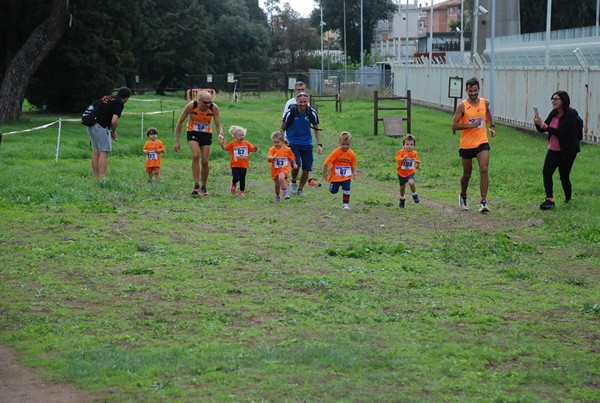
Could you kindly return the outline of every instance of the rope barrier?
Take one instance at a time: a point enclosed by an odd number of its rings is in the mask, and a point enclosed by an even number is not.
[[[11,135],[21,133],[31,132],[44,129],[52,126],[58,124],[57,146],[56,151],[55,162],[58,162],[59,155],[60,149],[60,142],[62,127],[62,122],[75,122],[79,123],[82,121],[79,119],[65,119],[59,118],[58,120],[32,128],[1,133],[0,134],[0,141],[1,143],[1,138],[7,135]],[[168,113],[172,113],[172,121],[173,119],[172,128],[172,132],[174,129],[174,118],[175,110],[171,110],[167,111],[162,111],[140,112],[123,112],[122,115],[141,115],[141,139],[144,135],[144,115],[152,115]],[[139,100],[142,101],[147,101],[145,100]]]
[[[34,131],[44,129],[53,125],[59,123],[59,120],[52,122],[44,125],[28,129],[21,130],[2,133],[3,136],[21,133]]]

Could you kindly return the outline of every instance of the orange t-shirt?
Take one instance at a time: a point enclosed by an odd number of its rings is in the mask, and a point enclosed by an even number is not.
[[[230,153],[230,168],[249,168],[249,153],[256,151],[256,148],[249,142],[245,140],[241,142],[234,140],[229,143],[225,146],[225,150]]]
[[[409,153],[403,148],[398,151],[396,155],[397,167],[397,172],[401,177],[405,178],[412,174],[416,173],[416,164],[420,162],[418,154],[414,149]],[[403,160],[405,154],[407,158],[404,162]]]
[[[283,172],[286,176],[289,174],[290,166],[290,162],[295,162],[295,157],[291,149],[287,145],[279,149],[274,146],[269,149],[268,157],[274,156],[277,158],[272,161],[267,161],[272,164],[271,173],[272,179],[275,180],[279,174],[279,173]]]
[[[467,99],[463,100],[464,112],[460,123],[465,124],[476,122],[480,124],[477,128],[467,129],[463,129],[460,140],[460,149],[469,149],[478,148],[481,144],[488,143],[486,124],[485,125],[487,107],[486,109],[486,103],[484,98],[479,98],[479,104],[476,106],[471,105]]]
[[[157,153],[156,150],[163,149],[166,153],[166,148],[161,140],[157,140],[153,142],[149,140],[145,144],[143,150],[150,151],[146,155],[146,168],[156,167],[160,167],[161,161],[161,153]]]
[[[343,182],[352,179],[353,171],[356,167],[356,154],[350,149],[345,152],[338,146],[325,160],[323,165],[330,166],[331,164],[329,179],[328,177],[328,182]]]

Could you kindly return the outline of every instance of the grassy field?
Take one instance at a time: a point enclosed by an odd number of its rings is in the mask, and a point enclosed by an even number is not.
[[[330,195],[326,187],[307,189],[307,197],[276,204],[266,156],[286,98],[281,94],[262,94],[260,98],[245,96],[239,104],[217,98],[225,131],[234,123],[248,128],[247,139],[260,147],[252,154],[246,199],[229,195],[228,155],[213,145],[207,197],[193,198],[189,148],[174,154],[172,125],[186,101],[170,96],[159,102],[129,101],[126,112],[167,111],[144,117],[144,128],[156,125],[167,148],[159,184],[146,184],[140,113],[123,115],[105,181],[93,180],[86,129],[78,123],[62,122],[59,160],[55,163],[57,127],[5,136],[1,145],[0,343],[17,348],[25,365],[37,367],[51,380],[74,384],[100,401],[298,401],[600,401],[599,333],[600,293],[600,146],[585,146],[574,164],[574,203],[565,205],[557,173],[555,185],[556,211],[539,211],[544,196],[541,173],[547,140],[501,126],[491,144],[489,215],[480,215],[475,208],[479,173],[470,182],[472,211],[459,212],[456,205],[461,167],[448,113],[414,107],[413,130],[422,164],[415,177],[422,202],[399,209],[394,157],[402,140],[373,134],[373,112],[371,99],[345,99],[342,114],[336,114],[331,103],[319,106],[325,154],[336,148],[339,132],[350,130],[358,160],[358,177],[352,182],[351,211],[341,210],[341,195]],[[0,131],[21,130],[57,120],[55,116],[27,112],[19,122],[0,125]],[[315,157],[320,172],[324,155]]]

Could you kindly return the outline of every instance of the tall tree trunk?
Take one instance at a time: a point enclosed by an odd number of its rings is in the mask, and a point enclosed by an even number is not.
[[[26,91],[32,76],[47,56],[59,41],[68,26],[68,0],[52,0],[52,10],[50,16],[32,32],[30,36],[8,64],[0,89],[0,123],[16,119],[20,116]]]

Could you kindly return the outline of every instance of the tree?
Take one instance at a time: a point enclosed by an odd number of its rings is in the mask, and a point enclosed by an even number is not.
[[[556,30],[567,29],[585,26],[591,26],[595,24],[596,0],[580,0],[575,3],[571,0],[552,0],[551,29]],[[546,28],[547,0],[520,0],[521,29],[521,33],[544,32]]]
[[[133,40],[141,35],[140,24],[139,0],[125,0],[106,2],[99,8],[97,0],[77,0],[71,2],[72,21],[69,29],[32,78],[26,96],[29,101],[38,108],[53,112],[68,112],[81,111],[93,100],[113,92],[114,87],[126,84],[130,86],[136,67],[133,49]]]
[[[215,55],[208,73],[223,73],[227,72],[256,71],[265,69],[268,64],[268,51],[270,47],[266,13],[258,5],[258,0],[223,0],[219,2],[203,2],[206,13],[205,23],[208,22],[209,26],[213,27],[207,38],[206,46]]]
[[[181,79],[185,74],[195,70],[207,71],[213,57],[206,44],[207,38],[204,9],[196,2],[187,0],[172,0],[168,1],[146,0],[141,0],[142,23],[140,33],[134,40],[134,50],[137,68],[141,81],[139,85],[155,87],[158,94],[164,93],[163,88],[182,86]]]
[[[272,17],[271,23],[272,31],[272,40],[273,46],[272,56],[282,68],[289,70],[306,70],[309,66],[308,55],[310,50],[314,50],[318,48],[318,35],[316,30],[310,26],[310,22],[306,19],[300,17],[299,13],[293,10],[287,2],[280,14]]]
[[[21,113],[23,101],[31,78],[47,56],[59,41],[68,27],[68,0],[53,0],[49,6],[49,16],[37,26],[14,55],[9,54],[11,49],[7,49],[7,56],[9,61],[4,68],[2,83],[0,87],[0,123],[8,120],[17,119]],[[8,14],[16,13],[20,10],[21,2],[6,2],[4,7],[8,7]],[[40,0],[36,6],[46,9]],[[11,15],[17,22],[19,16]],[[18,3],[19,8],[15,7]]]
[[[352,60],[360,60],[361,50],[360,44],[361,42],[361,9],[359,1],[334,0],[321,0],[323,15],[323,21],[326,23],[325,30],[336,30],[342,34],[344,31],[344,16],[342,12],[345,1],[346,17],[346,30],[347,36],[346,41],[347,45],[348,55]],[[391,0],[363,0],[363,40],[365,47],[370,45],[373,40],[374,34],[374,29],[378,21],[389,19],[398,10],[398,6]],[[311,17],[311,25],[320,29],[320,10],[313,10]],[[343,41],[343,35],[340,35],[340,40]]]

